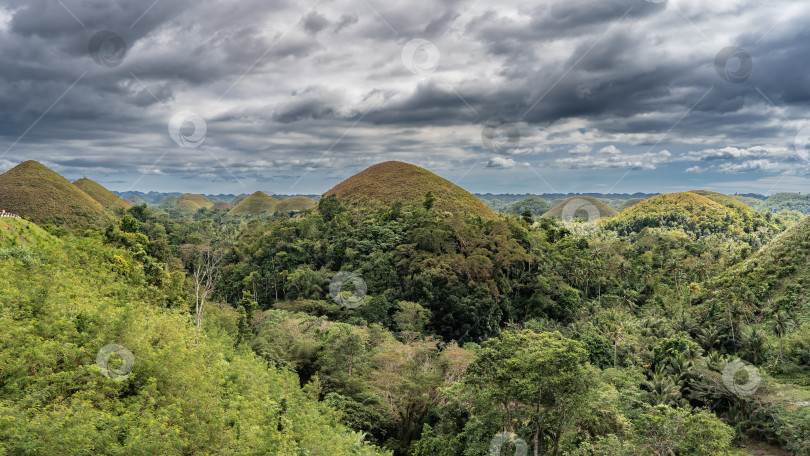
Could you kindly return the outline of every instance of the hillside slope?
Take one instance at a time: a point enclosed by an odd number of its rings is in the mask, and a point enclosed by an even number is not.
[[[316,205],[315,201],[307,197],[300,196],[296,197],[286,198],[278,201],[276,205],[276,210],[280,212],[300,211],[314,208]]]
[[[276,210],[277,200],[260,191],[257,191],[243,199],[230,209],[229,214],[233,215],[248,216],[259,216],[272,215]]]
[[[72,183],[86,193],[103,206],[108,209],[127,209],[131,206],[122,199],[99,184],[87,178],[82,178]]]
[[[419,207],[424,203],[426,192],[432,192],[436,199],[434,210],[440,212],[460,213],[470,215],[479,216],[485,219],[498,219],[497,214],[475,196],[449,181],[423,168],[402,162],[390,161],[374,165],[350,177],[325,193],[324,196],[335,195],[345,206],[366,211],[372,211],[390,205],[396,201],[401,201],[404,206]]]
[[[73,227],[90,224],[102,224],[110,219],[102,205],[68,180],[36,161],[26,161],[0,175],[0,208],[19,215],[37,223],[49,223]]]
[[[762,312],[769,314],[779,310],[785,311],[796,318],[803,319],[810,315],[810,297],[805,289],[810,282],[810,216],[801,221],[774,239],[745,261],[733,267],[709,283],[703,301],[725,310],[727,305],[738,306],[757,313]]]

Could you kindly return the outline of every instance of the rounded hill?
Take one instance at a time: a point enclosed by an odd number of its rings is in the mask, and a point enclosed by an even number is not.
[[[575,196],[566,199],[555,206],[543,215],[542,217],[558,219],[568,222],[572,221],[583,222],[593,222],[601,219],[614,217],[617,213],[614,209],[596,198],[585,196]]]
[[[467,215],[479,216],[485,219],[498,219],[497,214],[475,196],[449,181],[421,167],[397,161],[389,161],[374,165],[350,177],[326,192],[324,196],[335,195],[346,207],[367,211],[371,211],[388,206],[397,201],[402,202],[404,206],[421,207],[428,192],[432,193],[435,198],[434,210],[441,212],[460,213]]]
[[[255,216],[272,215],[276,210],[277,200],[260,191],[257,191],[243,199],[230,210],[229,214],[233,215],[248,216]]]
[[[87,178],[82,178],[72,183],[86,193],[106,208],[111,209],[121,208],[122,209],[126,209],[130,207],[125,201],[99,184]]]
[[[36,223],[48,223],[71,226],[102,223],[109,220],[109,216],[102,205],[68,180],[36,161],[26,161],[0,175],[0,209],[15,213]]]
[[[315,201],[307,197],[299,196],[279,200],[276,206],[276,211],[281,212],[300,211],[314,208],[316,204]]]
[[[524,211],[529,210],[533,216],[540,216],[549,211],[552,207],[549,202],[536,196],[530,196],[519,201],[515,202],[503,207],[502,211],[503,213],[522,214]]]
[[[646,228],[662,227],[679,228],[696,237],[717,233],[726,233],[739,240],[748,240],[752,241],[756,238],[765,238],[768,232],[777,232],[782,229],[776,226],[778,221],[762,213],[754,211],[744,204],[729,196],[718,193],[698,190],[696,191],[662,194],[640,202],[624,210],[616,217],[606,222],[605,228],[616,231],[621,235],[637,233]]]
[[[185,193],[178,198],[175,202],[175,207],[184,213],[193,213],[202,208],[209,209],[213,207],[214,203],[204,196],[205,195],[197,194]]]

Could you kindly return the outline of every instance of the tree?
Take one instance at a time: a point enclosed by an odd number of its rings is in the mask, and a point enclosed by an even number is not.
[[[485,341],[475,360],[469,367],[465,383],[470,387],[482,406],[503,408],[505,432],[514,432],[519,423],[528,422],[532,437],[535,456],[544,448],[544,453],[559,454],[561,439],[585,405],[588,390],[593,386],[587,362],[588,354],[581,342],[565,338],[558,332],[536,333],[528,329],[521,332],[505,331],[499,337]]]
[[[222,258],[222,254],[216,252],[209,246],[186,246],[186,260],[190,265],[195,308],[196,327],[199,336],[202,326],[202,321],[207,299],[213,290],[214,285],[218,272],[218,266]]]
[[[772,328],[778,340],[778,347],[779,351],[778,362],[781,363],[782,361],[782,357],[783,339],[785,335],[789,330],[790,320],[787,314],[783,311],[780,311],[775,314],[772,324]]]
[[[237,345],[238,345],[250,339],[253,335],[253,320],[254,312],[258,307],[258,303],[253,299],[253,295],[249,291],[245,291],[242,298],[239,303],[238,309],[239,313],[238,331],[237,338]]]
[[[326,222],[330,221],[339,213],[344,209],[336,195],[330,195],[326,197],[319,200],[318,205],[318,211]]]
[[[436,198],[431,191],[429,191],[425,194],[425,198],[423,203],[423,207],[428,211],[430,211],[434,206],[436,199]]]

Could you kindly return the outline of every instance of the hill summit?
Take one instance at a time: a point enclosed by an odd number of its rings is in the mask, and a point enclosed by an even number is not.
[[[229,211],[229,214],[247,216],[253,216],[272,215],[276,210],[277,200],[260,191],[257,191],[240,201]]]
[[[109,220],[103,206],[86,193],[66,179],[38,162],[30,160],[20,164],[0,175],[0,208],[19,215],[37,223],[51,223],[59,225],[72,225],[95,224]]]
[[[542,217],[560,219],[567,222],[574,221],[584,221],[593,222],[600,219],[613,217],[618,213],[606,204],[596,198],[585,196],[574,196],[564,200],[543,215]]]
[[[326,192],[324,196],[335,195],[346,207],[371,211],[390,205],[396,201],[400,201],[406,206],[421,206],[428,191],[436,197],[434,210],[442,212],[460,213],[479,216],[485,219],[498,219],[497,214],[475,196],[449,181],[421,167],[398,161],[389,161],[374,165],[350,177]]]

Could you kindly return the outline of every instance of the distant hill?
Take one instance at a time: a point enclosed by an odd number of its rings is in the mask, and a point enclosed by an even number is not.
[[[794,210],[806,215],[810,215],[810,194],[803,195],[799,193],[776,193],[760,203],[759,210],[766,210],[775,213],[777,213],[783,210]]]
[[[540,216],[549,211],[552,207],[549,202],[535,196],[531,196],[507,205],[500,211],[504,213],[521,214],[528,209],[534,216]]]
[[[134,195],[128,195],[123,198],[130,201],[131,201],[137,205],[146,204],[148,204],[145,200],[138,196],[133,194]]]
[[[125,201],[99,184],[87,178],[82,178],[72,183],[89,195],[107,209],[126,209],[130,207]]]
[[[202,208],[209,209],[215,204],[203,195],[197,194],[185,193],[178,198],[174,203],[174,207],[178,209],[183,213],[193,213]]]
[[[276,211],[281,212],[300,211],[314,208],[316,204],[315,201],[306,197],[300,196],[296,197],[286,198],[278,201],[276,205]]]
[[[575,196],[566,199],[555,206],[543,215],[542,217],[560,219],[566,221],[595,221],[599,219],[614,217],[618,212],[596,198],[585,196]]]
[[[633,198],[626,200],[620,207],[619,205],[618,211],[620,212],[641,202],[645,200],[647,198]]]
[[[449,181],[423,168],[402,162],[390,161],[372,166],[350,177],[325,193],[324,196],[335,195],[345,206],[366,211],[374,210],[390,205],[396,201],[401,201],[404,206],[421,207],[427,192],[432,192],[436,199],[434,209],[438,212],[460,213],[479,216],[486,219],[498,219],[497,214],[485,204],[470,193]]]
[[[43,165],[35,161],[26,161],[0,175],[0,209],[15,213],[37,223],[49,223],[71,227],[80,225],[105,223],[111,218],[100,203],[66,179]]]
[[[732,197],[714,192],[695,190],[697,191],[664,194],[640,202],[622,211],[619,215],[605,223],[605,229],[617,231],[621,236],[639,232],[645,228],[664,227],[679,228],[696,237],[719,233],[729,234],[736,239],[751,242],[758,242],[768,238],[768,233],[781,231],[783,227],[768,214],[758,213]]]
[[[272,215],[276,210],[277,200],[260,191],[257,191],[243,199],[230,210],[229,214],[233,215],[248,216],[259,216]]]
[[[228,202],[222,201],[220,201],[215,203],[212,207],[213,210],[229,210],[233,208],[233,206]]]

